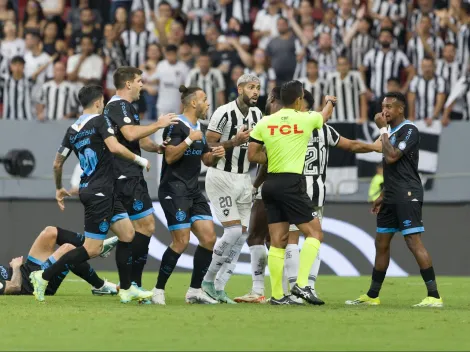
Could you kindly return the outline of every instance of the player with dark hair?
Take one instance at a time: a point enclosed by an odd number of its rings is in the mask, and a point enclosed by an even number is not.
[[[159,117],[158,121],[146,126],[140,126],[139,114],[131,104],[139,99],[142,88],[142,71],[136,67],[122,66],[115,71],[113,78],[116,89],[116,95],[111,98],[104,110],[104,116],[110,120],[119,142],[137,155],[141,156],[141,149],[150,152],[162,153],[162,147],[154,142],[149,136],[159,130],[175,122],[176,114],[169,114]],[[135,235],[132,241],[132,267],[131,282],[140,289],[142,285],[142,273],[147,260],[150,239],[155,230],[154,210],[142,169],[137,165],[129,161],[121,159],[116,159],[114,164],[116,177],[116,192],[117,200],[121,202],[125,210],[122,216],[129,217],[135,230]],[[150,304],[150,299],[141,303]]]
[[[116,251],[116,261],[120,279],[121,288],[119,293],[122,303],[149,298],[153,294],[149,291],[140,291],[130,284],[131,265],[130,261],[132,254],[130,245],[134,234],[131,222],[121,214],[126,214],[119,202],[115,201],[114,192],[115,177],[113,167],[113,154],[133,162],[149,171],[149,164],[147,160],[131,152],[117,141],[109,119],[100,115],[104,107],[103,87],[90,85],[80,89],[78,96],[80,102],[84,110],[82,116],[67,130],[54,162],[54,175],[56,187],[56,199],[60,209],[64,210],[64,198],[71,195],[62,187],[62,173],[63,165],[73,150],[80,162],[82,172],[79,189],[79,197],[85,209],[84,244],[66,253],[56,262],[44,270],[35,271],[29,275],[34,288],[34,295],[38,301],[45,301],[44,296],[49,282],[71,265],[78,265],[100,254],[110,226],[119,239]]]
[[[195,234],[199,241],[194,257],[193,271],[190,286],[185,296],[186,303],[215,304],[219,302],[212,298],[201,289],[202,280],[210,264],[216,237],[210,208],[206,199],[200,190],[198,180],[201,168],[201,161],[208,166],[215,165],[225,154],[225,149],[221,146],[209,148],[201,129],[200,120],[205,120],[209,106],[205,92],[201,88],[180,86],[183,113],[177,117],[177,123],[164,129],[163,139],[168,143],[164,152],[164,157],[162,165],[161,180],[158,194],[172,237],[172,242],[163,255],[156,285],[153,291],[152,303],[156,304],[165,305],[165,286],[175,267],[179,258],[188,246],[191,231]]]
[[[303,173],[307,144],[313,130],[321,128],[331,115],[337,98],[330,96],[326,96],[326,105],[321,113],[313,112],[302,112],[304,91],[302,85],[299,81],[291,81],[283,84],[281,88],[281,97],[282,109],[259,122],[252,131],[248,151],[248,159],[259,164],[266,164],[269,158],[267,178],[263,185],[262,194],[267,213],[271,243],[268,256],[268,262],[271,278],[272,295],[271,304],[275,305],[294,304],[288,296],[284,296],[282,281],[287,235],[290,223],[296,223],[306,238],[300,257],[300,266],[296,284],[292,289],[293,294],[304,299],[310,303],[314,303],[314,296],[307,284],[310,269],[317,255],[323,236],[320,223],[312,211],[313,205],[311,199],[307,196],[305,180]],[[262,150],[264,144],[266,151]]]
[[[51,226],[47,226],[38,236],[31,247],[28,254],[27,260],[23,264],[23,257],[13,258],[8,267],[0,264],[0,295],[32,295],[34,290],[28,278],[32,272],[46,268],[56,262],[61,256],[75,248],[83,245],[85,239],[84,235],[56,227]],[[109,282],[98,277],[95,271],[87,261],[79,264],[67,266],[66,270],[60,273],[49,282],[45,294],[48,295],[54,295],[69,272],[70,271],[92,285],[92,295],[116,295],[118,291],[117,285]],[[114,236],[105,240],[99,257],[107,257],[117,244],[117,237]],[[56,244],[60,247],[56,249]]]
[[[375,115],[375,121],[380,131],[383,148],[384,186],[380,196],[374,201],[372,210],[377,216],[376,252],[375,263],[372,275],[372,281],[369,291],[355,300],[345,302],[349,305],[380,305],[379,293],[386,274],[390,259],[390,244],[395,232],[401,232],[408,247],[418,263],[423,280],[427,288],[427,297],[413,307],[443,307],[443,301],[438,292],[434,270],[430,256],[421,240],[421,234],[424,230],[422,218],[423,189],[418,170],[420,138],[418,128],[412,123],[405,119],[406,99],[401,93],[387,93],[382,103],[382,112]],[[387,125],[391,126],[387,130]]]

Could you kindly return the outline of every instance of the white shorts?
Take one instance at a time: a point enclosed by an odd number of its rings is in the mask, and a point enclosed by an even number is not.
[[[215,215],[220,222],[225,222],[237,220],[241,221],[242,226],[248,227],[250,216],[252,200],[252,186],[250,173],[242,174],[233,173],[224,171],[212,167],[207,170],[205,185],[205,189],[215,211]]]
[[[322,223],[323,215],[323,207],[314,207],[314,212],[316,213],[316,217],[318,217],[320,224]],[[295,224],[291,224],[289,227],[289,231],[299,231],[299,230]]]
[[[255,195],[255,199],[258,200],[262,200],[262,194],[261,196],[262,188],[262,184],[257,190],[256,194]]]

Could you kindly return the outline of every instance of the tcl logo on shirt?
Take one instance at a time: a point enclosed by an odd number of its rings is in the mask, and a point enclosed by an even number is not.
[[[279,133],[283,135],[296,134],[300,134],[304,133],[304,131],[299,129],[297,124],[292,125],[294,126],[288,125],[283,125],[279,126],[275,125],[268,125],[267,128],[270,129],[270,135],[274,135],[275,131],[279,129]]]

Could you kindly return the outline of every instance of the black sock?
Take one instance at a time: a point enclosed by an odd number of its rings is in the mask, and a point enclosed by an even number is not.
[[[54,264],[48,268],[44,270],[44,272],[42,276],[44,280],[50,281],[54,277],[61,273],[61,272],[66,270],[66,265],[73,265],[82,263],[90,259],[90,258],[85,248],[82,246],[76,248],[69,252],[65,254]]]
[[[384,271],[377,271],[374,267],[372,275],[372,280],[370,288],[367,294],[370,298],[377,298],[379,295],[380,290],[382,285],[385,278],[386,272]]]
[[[104,286],[104,281],[100,278],[98,276],[95,271],[90,265],[88,262],[84,262],[76,265],[70,265],[68,266],[69,268],[73,273],[81,278],[87,282],[93,287],[98,289]]]
[[[437,289],[437,284],[435,279],[435,275],[433,267],[431,266],[430,268],[422,270],[420,270],[421,275],[426,285],[428,292],[428,296],[436,298],[440,298],[440,296]]]
[[[135,232],[135,236],[132,242],[132,254],[133,258],[132,267],[131,281],[135,282],[140,288],[142,285],[142,274],[147,261],[148,252],[150,240],[150,237],[147,236],[138,232]]]
[[[126,242],[118,241],[116,248],[116,262],[118,270],[120,283],[120,288],[126,290],[130,288],[131,284],[132,259],[131,242]]]
[[[57,227],[57,238],[56,242],[59,246],[63,244],[68,243],[73,245],[77,247],[83,246],[85,238],[84,235],[74,232]]]
[[[194,257],[193,266],[193,270],[190,287],[197,289],[201,288],[201,284],[211,262],[212,258],[213,251],[212,251],[200,246],[198,246],[195,252]]]
[[[157,282],[155,288],[164,290],[167,282],[173,271],[176,266],[178,260],[181,255],[172,250],[169,246],[163,255],[159,271]]]

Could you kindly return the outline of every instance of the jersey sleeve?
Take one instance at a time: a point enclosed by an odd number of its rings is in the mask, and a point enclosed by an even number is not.
[[[72,146],[70,142],[70,136],[69,131],[67,131],[60,146],[58,150],[58,153],[62,155],[63,157],[67,158],[70,154],[72,151]]]
[[[6,281],[0,278],[0,295],[4,295],[4,293],[6,286]]]
[[[114,136],[114,130],[111,123],[107,117],[103,116],[98,116],[100,117],[95,118],[95,122],[97,129],[98,132],[104,140],[110,137]]]
[[[327,127],[327,142],[329,146],[334,147],[338,144],[341,137],[339,133],[332,127],[330,125],[326,125]]]
[[[256,142],[262,144],[264,144],[264,140],[262,134],[262,127],[265,123],[265,120],[267,119],[262,119],[253,129],[250,134],[250,141]]]
[[[134,118],[132,117],[131,106],[130,104],[124,101],[119,101],[111,104],[107,107],[108,111],[106,115],[111,121],[113,123],[117,125],[119,129],[125,126],[129,125],[133,125]]]
[[[405,155],[412,153],[417,147],[419,143],[419,132],[416,126],[412,125],[408,125],[408,128],[401,127],[404,131],[398,136],[396,141],[395,148],[397,148]]]
[[[179,123],[175,125],[171,125],[165,128],[163,134],[163,140],[166,141],[168,140],[168,145],[175,146],[179,145],[183,140],[187,137],[182,129],[182,122],[177,122]]]
[[[208,129],[210,131],[215,132],[222,135],[225,128],[228,122],[228,113],[226,112],[224,107],[222,106],[217,109],[213,114],[209,122]]]
[[[410,85],[409,91],[412,93],[416,93],[417,91],[417,87],[419,78],[420,77],[416,76],[411,80]]]
[[[323,124],[323,115],[317,112],[313,111],[306,113],[307,114],[307,118],[305,120],[308,125],[309,130],[312,131],[315,129],[319,129],[322,128]]]
[[[445,81],[442,77],[438,76],[437,79],[437,83],[436,81],[437,87],[437,91],[439,94],[447,92],[446,91],[446,86]]]

